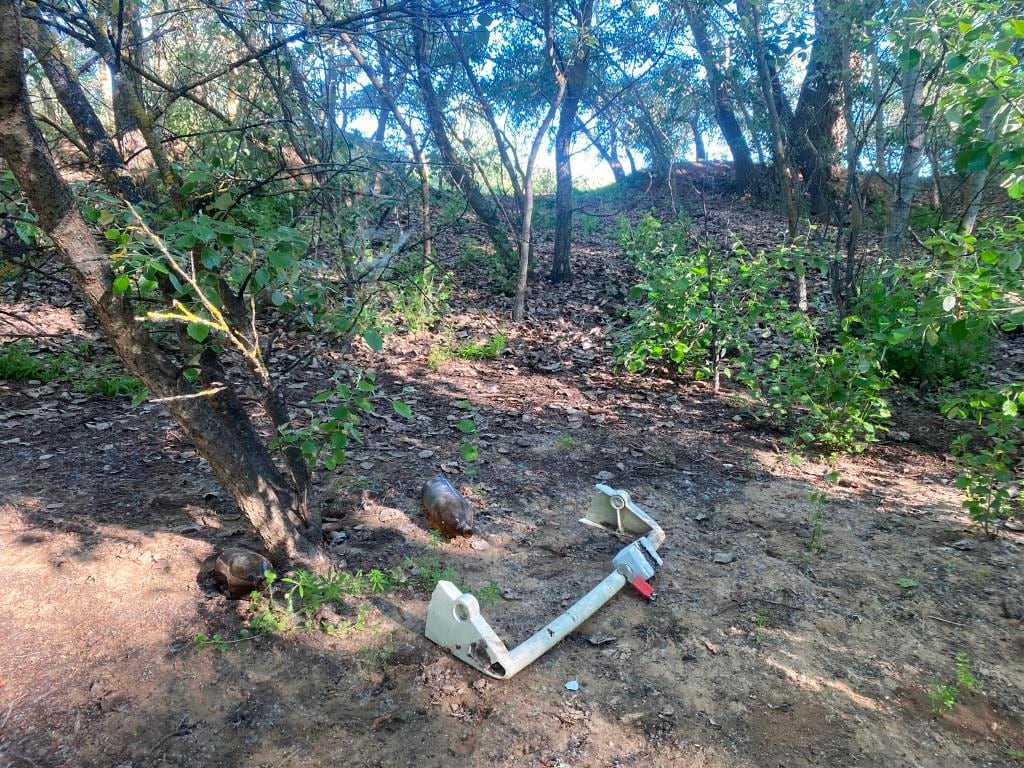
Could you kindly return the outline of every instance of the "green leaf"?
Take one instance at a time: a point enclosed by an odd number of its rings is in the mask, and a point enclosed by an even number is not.
[[[118,295],[126,293],[130,289],[131,285],[130,279],[127,275],[121,274],[114,279],[112,286],[113,292]]]
[[[899,62],[901,69],[906,70],[911,70],[919,65],[922,57],[920,51],[914,48],[909,48],[900,53]]]
[[[187,332],[189,336],[197,342],[201,343],[209,336],[210,329],[208,325],[201,323],[189,323],[187,327]]]
[[[917,580],[907,577],[902,577],[895,581],[896,585],[903,589],[911,589],[915,588],[919,586],[919,582]]]
[[[213,203],[213,207],[219,210],[226,210],[232,206],[234,202],[233,196],[229,192],[224,192],[216,197]]]
[[[310,400],[314,403],[320,403],[327,402],[336,393],[332,390],[320,392],[314,395]]]
[[[476,430],[476,422],[472,419],[462,419],[457,424],[457,429],[464,434],[473,434]]]
[[[363,339],[372,350],[379,353],[383,347],[383,339],[381,335],[377,330],[369,329],[362,334]]]
[[[392,400],[392,406],[396,413],[407,419],[412,417],[412,410],[410,406],[401,400]]]
[[[461,457],[466,461],[476,461],[479,454],[478,446],[474,443],[467,442],[462,444],[460,451]]]
[[[277,290],[272,293],[271,297],[271,301],[275,306],[280,307],[285,303],[286,299],[285,295],[279,290]]]

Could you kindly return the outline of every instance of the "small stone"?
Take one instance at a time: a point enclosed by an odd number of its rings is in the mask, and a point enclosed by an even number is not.
[[[426,449],[418,453],[419,458],[424,459],[432,457],[434,453],[432,450]]]
[[[1024,532],[1024,522],[1012,519],[1004,521],[1004,529],[1015,532]]]
[[[952,543],[950,546],[955,549],[965,551],[969,551],[975,549],[975,543],[969,539],[962,539]]]
[[[599,480],[609,480],[613,478],[614,474],[608,471],[602,471],[597,473],[595,477]]]
[[[713,562],[719,564],[728,564],[734,561],[734,554],[726,552],[719,552],[714,554],[713,558]]]
[[[1024,601],[1018,598],[1010,596],[1005,596],[1002,601],[1002,607],[1004,616],[1010,619],[1015,619],[1019,621],[1024,621]]]
[[[564,685],[565,689],[574,692],[580,690],[580,684],[577,679],[572,679],[565,682]]]
[[[471,540],[470,545],[471,548],[477,551],[484,551],[490,548],[489,542],[485,539],[478,537],[476,537]]]

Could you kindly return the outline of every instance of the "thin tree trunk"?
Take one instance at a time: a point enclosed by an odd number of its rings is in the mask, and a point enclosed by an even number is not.
[[[767,64],[763,35],[757,8],[748,0],[737,0],[737,9],[749,24],[759,76],[763,99],[765,103],[773,140],[773,159],[782,205],[787,217],[789,241],[793,242],[797,236],[799,219],[794,197],[791,173],[787,157],[783,127],[777,108],[772,86],[772,76]],[[806,305],[800,308],[806,311]]]
[[[627,145],[624,149],[627,159],[630,166],[630,174],[635,175],[638,169],[637,166],[636,161],[630,148]]]
[[[523,183],[523,207],[519,247],[519,271],[513,309],[513,320],[520,323],[525,317],[525,298],[532,247],[532,218],[534,202],[533,178],[537,159],[543,142],[566,93],[566,77],[558,64],[553,33],[551,0],[543,0],[545,39],[548,59],[555,79],[556,93],[536,133],[532,143]]]
[[[926,132],[926,123],[923,113],[925,93],[922,67],[920,60],[917,65],[903,71],[902,88],[904,108],[904,125],[905,137],[900,166],[895,182],[895,190],[889,214],[889,220],[883,240],[883,251],[889,260],[897,261],[901,254],[924,155]]]
[[[707,158],[706,148],[703,139],[699,125],[695,117],[690,122],[691,131],[692,131],[695,149],[695,158],[696,162],[705,162]]]
[[[887,143],[885,124],[884,97],[881,82],[881,75],[878,54],[878,46],[877,41],[873,41],[870,47],[871,80],[872,98],[876,108],[874,127],[875,159],[875,171],[883,180],[887,175],[887,165],[886,161]]]
[[[512,248],[498,218],[497,205],[483,193],[470,170],[463,165],[450,140],[444,114],[445,107],[433,84],[432,73],[428,65],[427,34],[428,19],[423,15],[414,29],[414,56],[417,73],[417,80],[423,101],[424,111],[435,143],[455,186],[465,195],[467,202],[487,230],[489,236],[503,262],[509,260],[512,255]]]
[[[694,42],[706,70],[709,87],[712,95],[716,120],[733,157],[735,182],[738,189],[747,190],[754,181],[754,168],[750,150],[731,104],[725,77],[719,68],[703,16],[692,0],[683,0],[683,7],[694,38]]]
[[[617,143],[614,128],[610,128],[610,136],[607,146],[600,141],[594,133],[582,120],[578,124],[580,131],[584,134],[611,169],[616,183],[622,183],[625,179],[625,172],[617,153]]]
[[[108,256],[101,250],[82,217],[69,187],[58,173],[44,139],[32,117],[25,83],[18,7],[16,0],[0,0],[0,131],[0,156],[18,181],[43,230],[47,233],[92,309],[121,360],[168,409],[255,528],[274,562],[282,565],[291,560],[319,569],[326,568],[326,557],[318,544],[320,531],[309,522],[308,510],[273,462],[226,381],[217,383],[224,388],[212,393],[197,393],[166,353],[153,342],[126,295],[113,292],[113,274]]]
[[[559,123],[555,141],[556,175],[554,248],[553,262],[549,280],[554,283],[570,282],[572,277],[570,252],[571,248],[573,211],[572,206],[573,180],[571,164],[572,142],[576,127],[580,101],[584,90],[588,71],[590,46],[586,41],[593,19],[594,0],[583,0],[579,10],[576,43],[573,59],[564,67],[566,82],[565,94],[559,115]]]
[[[432,228],[431,223],[429,167],[423,150],[410,123],[399,107],[392,93],[366,59],[352,37],[346,32],[340,32],[339,37],[356,63],[377,91],[383,102],[387,105],[403,132],[410,147],[420,180],[420,198],[423,233],[423,256],[425,261],[432,259]]]
[[[22,22],[25,42],[38,60],[60,103],[71,120],[90,158],[98,167],[104,181],[113,192],[122,196],[130,202],[135,203],[141,199],[140,192],[128,173],[123,160],[94,111],[84,90],[78,81],[76,73],[68,63],[57,41],[44,26],[24,16]]]
[[[988,182],[991,166],[987,165],[984,169],[971,173],[964,187],[963,198],[965,206],[960,222],[960,232],[967,234],[973,233],[981,208],[982,195]],[[993,141],[998,131],[995,118],[1001,99],[993,96],[983,107],[980,114],[980,123],[979,128],[986,140]]]

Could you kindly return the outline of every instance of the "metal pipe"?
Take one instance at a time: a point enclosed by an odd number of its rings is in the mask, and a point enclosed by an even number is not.
[[[510,651],[510,665],[506,668],[504,677],[510,677],[528,666],[577,628],[605,604],[625,586],[626,578],[617,569],[564,612],[532,636]]]

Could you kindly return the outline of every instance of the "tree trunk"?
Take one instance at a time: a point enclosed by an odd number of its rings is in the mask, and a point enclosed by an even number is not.
[[[871,79],[872,98],[876,108],[874,127],[875,160],[874,164],[875,171],[883,180],[887,175],[887,166],[886,162],[887,142],[885,122],[884,97],[882,89],[880,67],[878,55],[878,41],[873,41],[870,47]]]
[[[559,116],[559,123],[555,141],[556,173],[554,250],[553,263],[549,278],[552,283],[570,282],[572,278],[570,251],[571,247],[573,211],[572,207],[573,179],[571,165],[572,142],[576,127],[580,101],[584,90],[588,71],[590,46],[586,42],[593,19],[594,0],[583,0],[577,19],[577,34],[572,61],[565,67],[566,89]]]
[[[691,131],[692,131],[695,149],[695,158],[696,162],[705,162],[707,159],[706,149],[700,129],[699,125],[695,117],[690,122]]]
[[[296,493],[274,463],[255,431],[228,385],[215,394],[199,395],[180,373],[180,369],[151,338],[126,297],[113,291],[113,274],[108,256],[101,250],[82,217],[68,186],[58,173],[44,139],[32,117],[25,83],[18,7],[16,0],[0,0],[0,156],[18,181],[43,230],[47,233],[95,314],[120,359],[166,407],[251,522],[276,565],[292,560],[321,570],[326,567],[326,556],[318,544],[320,533]]]
[[[114,145],[92,107],[72,68],[68,63],[57,41],[45,27],[24,16],[22,21],[26,44],[37,58],[61,105],[71,120],[88,153],[89,157],[98,167],[104,181],[113,192],[122,196],[130,202],[137,203],[141,198],[139,191],[124,165],[123,159]]]
[[[428,62],[426,17],[421,17],[420,22],[414,29],[414,46],[413,51],[417,73],[417,81],[422,96],[424,110],[430,130],[442,159],[454,184],[466,198],[467,202],[484,226],[502,262],[511,262],[513,252],[506,233],[498,218],[497,206],[481,190],[471,171],[463,165],[450,140],[445,119],[445,107],[433,84],[433,75]]]
[[[612,171],[616,183],[624,182],[626,174],[618,156],[617,142],[614,127],[609,129],[609,140],[607,144],[602,143],[594,133],[583,121],[579,121],[578,126],[580,131],[584,134]]]
[[[813,214],[826,214],[830,207],[829,181],[836,177],[839,168],[837,132],[842,109],[842,94],[843,46],[840,41],[849,31],[849,12],[843,4],[834,4],[836,0],[814,0],[815,35],[806,72],[791,125],[790,143],[794,150],[794,159],[804,177],[807,192],[810,198]]]
[[[792,243],[796,239],[798,228],[798,214],[794,198],[791,173],[787,157],[782,123],[778,111],[772,85],[772,75],[767,63],[764,41],[757,9],[749,0],[737,0],[737,8],[741,17],[746,20],[752,40],[759,75],[759,79],[772,133],[774,166],[782,204],[787,217],[789,239]],[[801,309],[806,310],[806,298]]]
[[[924,99],[924,82],[921,61],[915,66],[903,71],[902,90],[904,106],[904,120],[905,138],[899,171],[895,180],[895,189],[889,215],[888,225],[883,240],[883,251],[889,260],[896,261],[900,257],[916,190],[925,147],[926,123],[923,113]]]
[[[544,31],[547,57],[555,80],[556,92],[542,121],[535,134],[528,159],[523,181],[523,197],[519,249],[519,268],[516,292],[513,305],[513,320],[520,323],[525,317],[525,296],[528,277],[530,257],[533,251],[532,234],[532,217],[534,201],[533,181],[536,164],[540,149],[557,112],[561,107],[566,91],[566,77],[558,63],[552,23],[552,0],[543,0]]]
[[[991,163],[983,169],[972,173],[964,186],[963,195],[964,210],[960,222],[960,232],[972,235],[981,209],[981,198],[989,179]],[[979,129],[987,141],[993,141],[998,133],[999,127],[995,119],[1000,103],[1000,97],[993,97],[981,108]]]
[[[423,257],[425,262],[429,262],[432,257],[432,237],[429,168],[425,153],[410,123],[400,108],[392,92],[364,56],[352,36],[345,32],[340,32],[339,38],[364,74],[377,91],[381,99],[388,107],[405,136],[415,163],[420,182],[420,203],[423,233]]]
[[[749,147],[732,107],[725,77],[720,71],[703,16],[692,0],[683,0],[683,7],[694,38],[694,42],[706,70],[709,87],[712,95],[716,121],[733,157],[735,185],[740,190],[747,190],[754,181],[754,167]]]

